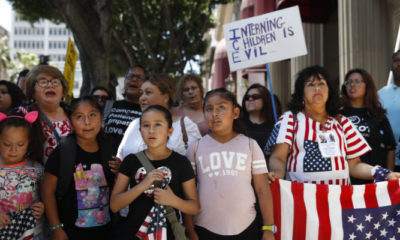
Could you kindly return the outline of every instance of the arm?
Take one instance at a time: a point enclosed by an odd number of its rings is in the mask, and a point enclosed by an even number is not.
[[[392,171],[394,171],[395,161],[395,149],[394,149],[387,151],[387,168]]]
[[[146,190],[151,187],[154,181],[163,181],[163,172],[159,170],[155,169],[146,175],[146,177],[138,184],[134,186],[134,187],[127,191],[126,190],[129,184],[129,177],[121,173],[118,173],[116,182],[113,190],[111,195],[110,204],[110,208],[114,213],[129,205],[133,201],[141,194]]]
[[[261,211],[263,219],[263,225],[272,225],[274,224],[273,213],[273,206],[272,193],[270,189],[270,187],[268,183],[267,174],[257,174],[253,176],[254,188],[256,192],[257,196],[259,200],[259,204]],[[270,231],[264,231],[263,234],[263,240],[266,239],[274,239],[274,234]]]
[[[361,179],[370,180],[374,179],[372,175],[371,176],[371,171],[373,167],[371,165],[361,162],[360,158],[353,158],[355,159],[350,159],[348,160],[349,170],[350,175],[353,177]]]
[[[199,205],[196,187],[195,184],[195,180],[194,178],[182,183],[183,191],[184,191],[185,199],[183,199],[175,195],[171,188],[168,185],[165,190],[160,188],[156,188],[154,192],[154,199],[155,203],[164,205],[168,205],[174,208],[179,210],[184,213],[192,215],[198,214],[199,210]]]
[[[57,207],[56,197],[55,196],[58,178],[55,176],[47,172],[45,172],[42,190],[41,196],[44,204],[45,204],[46,208],[45,209],[46,216],[48,220],[50,226],[55,226],[61,223],[60,219],[59,218]],[[68,239],[67,235],[66,234],[63,229],[64,228],[59,227],[53,231],[53,239]]]
[[[273,148],[272,154],[270,158],[270,162],[269,164],[271,169],[271,173],[273,172],[275,176],[276,177],[282,179],[285,177],[287,157],[289,153],[289,145],[284,143],[276,144]]]

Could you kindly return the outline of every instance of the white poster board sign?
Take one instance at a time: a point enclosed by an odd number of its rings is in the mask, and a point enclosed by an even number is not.
[[[286,59],[307,54],[307,52],[302,25],[300,14],[298,6],[292,7],[258,16],[237,21],[223,25],[230,69],[231,72],[241,69]]]

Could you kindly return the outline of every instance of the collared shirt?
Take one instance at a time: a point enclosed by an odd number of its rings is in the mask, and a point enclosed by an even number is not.
[[[389,120],[396,141],[399,141],[400,135],[400,87],[393,83],[390,85],[384,87],[378,91],[379,98],[382,105],[387,111],[387,115],[386,115]],[[395,164],[396,166],[400,165],[400,161],[399,154],[400,148],[397,144],[396,151],[396,157]]]

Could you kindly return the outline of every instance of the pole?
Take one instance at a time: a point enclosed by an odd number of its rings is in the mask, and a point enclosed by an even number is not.
[[[272,81],[270,75],[269,66],[268,62],[266,65],[266,69],[269,85],[271,99],[273,111],[275,122],[277,122],[277,116],[276,107],[275,103],[273,90],[272,85]]]

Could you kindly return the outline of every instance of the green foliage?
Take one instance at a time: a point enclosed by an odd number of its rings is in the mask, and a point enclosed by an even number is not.
[[[79,13],[97,12],[96,16],[91,15],[87,22],[82,22],[82,28],[94,26],[93,21],[101,21],[104,16],[101,11],[107,11],[111,13],[112,22],[110,32],[104,32],[103,37],[110,33],[113,40],[109,46],[110,58],[110,69],[120,74],[126,71],[129,65],[141,64],[154,73],[167,73],[175,75],[182,74],[186,63],[191,60],[195,60],[195,56],[204,54],[210,42],[204,35],[214,24],[212,13],[217,4],[225,4],[232,0],[148,0],[144,1],[132,0],[111,0],[105,1],[106,6],[102,9],[94,11],[96,2],[90,1],[84,2],[54,0],[8,0],[16,11],[25,19],[33,22],[43,18],[49,19],[57,22],[72,16],[61,4],[73,3],[80,6]],[[75,25],[71,30],[76,37],[78,33]]]

